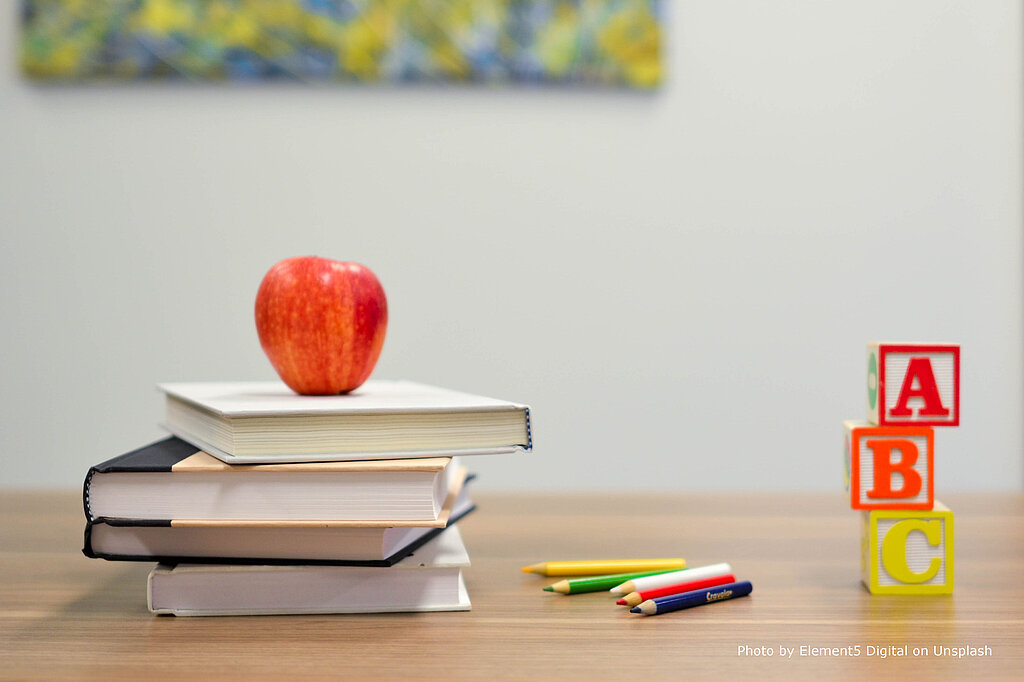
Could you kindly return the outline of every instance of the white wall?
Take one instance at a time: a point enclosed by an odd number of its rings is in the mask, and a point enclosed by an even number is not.
[[[771,2],[708,0],[669,3],[668,82],[658,95],[598,91],[175,86],[41,87],[21,81],[16,69],[14,8],[5,7],[0,30],[0,486],[78,486],[89,465],[160,436],[157,381],[272,378],[252,325],[252,301],[263,272],[280,257],[309,253],[366,263],[379,274],[390,298],[391,326],[376,376],[403,377],[529,402],[535,409],[537,449],[529,456],[474,460],[482,488],[785,489],[841,490],[841,420],[863,415],[864,345],[869,340],[943,340],[963,344],[963,427],[937,434],[937,491],[1022,488],[1023,353],[1021,3],[958,1]]]

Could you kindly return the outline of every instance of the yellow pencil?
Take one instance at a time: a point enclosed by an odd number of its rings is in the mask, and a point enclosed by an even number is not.
[[[685,560],[681,558],[663,558],[655,559],[597,560],[544,562],[522,567],[522,572],[549,576],[588,575],[602,575],[616,573],[655,571],[685,568],[686,564]]]

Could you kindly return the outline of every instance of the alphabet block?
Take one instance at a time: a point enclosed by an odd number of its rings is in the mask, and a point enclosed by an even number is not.
[[[847,471],[847,487],[851,495],[851,508],[860,510],[881,509],[928,510],[933,509],[934,495],[934,428],[926,426],[906,426],[884,427],[871,425],[864,422],[845,421],[845,456]]]
[[[871,594],[951,594],[954,586],[954,514],[937,500],[933,511],[875,510],[863,512],[862,541],[862,581]]]
[[[868,346],[868,375],[867,418],[873,425],[890,426],[911,424],[929,426],[958,426],[960,418],[959,399],[960,349],[958,345],[942,344],[904,344],[872,343]]]

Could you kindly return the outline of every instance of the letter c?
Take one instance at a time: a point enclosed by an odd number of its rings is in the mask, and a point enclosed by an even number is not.
[[[896,522],[886,534],[882,543],[882,560],[884,568],[892,577],[901,582],[913,584],[926,582],[937,574],[942,564],[943,558],[933,557],[927,569],[919,573],[909,569],[906,559],[907,534],[915,530],[923,532],[930,545],[937,546],[941,545],[942,521],[937,519],[927,521],[919,519],[909,519]]]

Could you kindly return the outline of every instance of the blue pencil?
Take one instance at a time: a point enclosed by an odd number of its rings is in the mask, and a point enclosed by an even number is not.
[[[689,592],[657,598],[645,601],[631,609],[631,613],[636,613],[646,615],[654,615],[701,605],[749,595],[752,591],[752,584],[748,581],[739,581],[704,589],[694,590]]]

